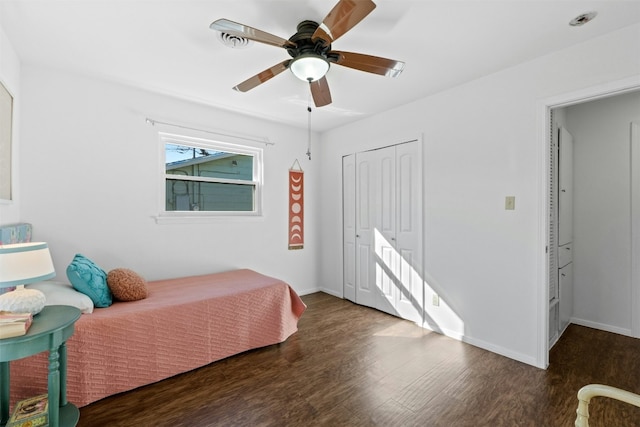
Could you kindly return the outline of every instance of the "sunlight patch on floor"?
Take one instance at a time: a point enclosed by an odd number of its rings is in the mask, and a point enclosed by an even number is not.
[[[375,333],[374,336],[383,337],[392,337],[415,338],[420,338],[432,333],[432,331],[427,330],[406,321],[402,321],[390,327],[384,329]]]

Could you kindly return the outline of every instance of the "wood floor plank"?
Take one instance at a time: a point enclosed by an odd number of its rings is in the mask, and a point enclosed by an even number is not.
[[[386,426],[445,426],[450,427],[507,426],[556,427],[573,425],[577,403],[576,392],[587,383],[604,383],[640,394],[640,340],[578,326],[571,325],[550,353],[550,367],[545,371],[417,327],[409,322],[321,293],[302,297],[308,307],[299,324],[299,331],[284,343],[244,353],[148,386],[107,398],[82,408],[79,427],[248,426],[347,426],[351,427]],[[640,409],[597,397],[590,406],[591,426],[623,427],[640,426]]]

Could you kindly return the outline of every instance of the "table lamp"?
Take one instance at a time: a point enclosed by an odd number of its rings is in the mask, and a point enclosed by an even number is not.
[[[41,242],[32,242],[15,244],[0,245],[0,291],[4,288],[16,287],[16,289],[0,295],[0,310],[12,312],[29,312],[35,315],[43,309],[46,299],[43,293],[34,289],[25,289],[23,285],[49,279],[55,277],[55,271],[47,243]]]

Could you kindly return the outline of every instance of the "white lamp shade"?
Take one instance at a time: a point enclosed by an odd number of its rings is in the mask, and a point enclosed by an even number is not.
[[[307,55],[302,55],[294,59],[290,66],[292,73],[301,80],[311,82],[318,80],[325,76],[329,69],[329,62],[321,56],[311,54]]]
[[[47,243],[41,242],[32,242],[30,243],[24,243],[5,245],[0,245],[0,288],[10,287],[18,285],[28,284],[49,279],[55,277],[55,271]]]

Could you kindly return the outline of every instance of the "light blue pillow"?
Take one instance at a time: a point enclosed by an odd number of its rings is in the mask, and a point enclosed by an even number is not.
[[[41,291],[45,296],[46,300],[45,305],[66,305],[73,306],[81,310],[82,314],[91,314],[94,309],[94,304],[89,296],[75,290],[71,284],[67,283],[47,280],[47,281],[32,283],[25,286],[28,289],[35,289]]]
[[[98,267],[94,262],[80,254],[76,254],[66,271],[67,276],[74,289],[88,296],[93,302],[96,307],[109,307],[112,303],[112,295],[106,281],[107,273]]]

